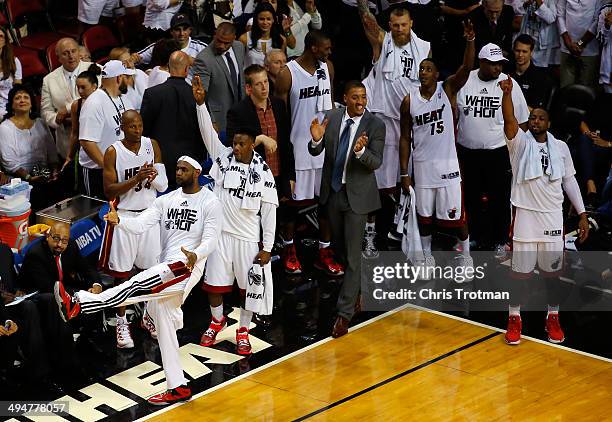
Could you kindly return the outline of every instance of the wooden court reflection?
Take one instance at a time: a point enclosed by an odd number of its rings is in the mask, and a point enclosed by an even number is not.
[[[425,311],[405,309],[368,324],[339,339],[327,342],[164,413],[153,419],[159,421],[218,420],[370,420],[375,417],[384,420],[591,420],[595,421],[612,420],[612,365],[608,362],[527,340],[517,347],[505,345],[502,334],[493,330]]]

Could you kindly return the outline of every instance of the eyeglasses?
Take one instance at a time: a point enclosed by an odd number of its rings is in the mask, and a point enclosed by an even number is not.
[[[58,243],[62,243],[67,245],[69,242],[69,238],[63,238],[59,236],[55,235],[54,235],[50,237],[52,238],[51,239]]]

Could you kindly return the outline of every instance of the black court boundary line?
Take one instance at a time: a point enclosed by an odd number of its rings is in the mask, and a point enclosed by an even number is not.
[[[293,422],[300,422],[338,406],[353,399],[407,375],[444,359],[450,356],[465,350],[499,335],[501,332],[494,332],[472,342],[450,351],[437,357],[404,371],[353,394],[332,403],[297,419],[293,420]]]

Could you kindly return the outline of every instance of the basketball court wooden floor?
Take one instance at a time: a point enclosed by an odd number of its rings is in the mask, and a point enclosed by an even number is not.
[[[552,345],[536,340],[524,339],[520,346],[509,346],[504,343],[503,333],[492,328],[435,312],[405,307],[356,326],[348,335],[336,340],[326,339],[196,396],[190,402],[163,410],[146,418],[161,422],[191,420],[195,421],[346,420],[479,420],[612,421],[612,360]]]

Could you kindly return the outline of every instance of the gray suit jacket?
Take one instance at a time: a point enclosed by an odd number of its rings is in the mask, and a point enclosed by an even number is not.
[[[243,69],[244,65],[245,49],[243,44],[238,41],[234,41],[232,46],[237,62],[236,64],[239,72],[240,86],[241,92],[239,96],[234,90],[231,81],[230,73],[224,58],[216,54],[212,43],[197,55],[193,67],[193,73],[200,76],[203,86],[206,91],[206,103],[211,115],[212,121],[216,123],[222,131],[226,129],[226,118],[228,110],[235,104],[245,97],[244,78]]]
[[[359,214],[367,214],[381,207],[377,184],[374,172],[382,163],[386,129],[384,123],[367,110],[361,120],[351,144],[350,154],[346,170],[346,188],[348,200],[352,210]],[[342,107],[327,112],[329,122],[322,142],[316,147],[309,143],[309,152],[316,157],[325,149],[325,157],[323,167],[320,194],[320,203],[323,205],[327,203],[331,192],[331,179],[339,141],[341,124],[346,108]],[[368,137],[368,143],[362,156],[357,158],[353,150],[356,141],[365,130]]]

